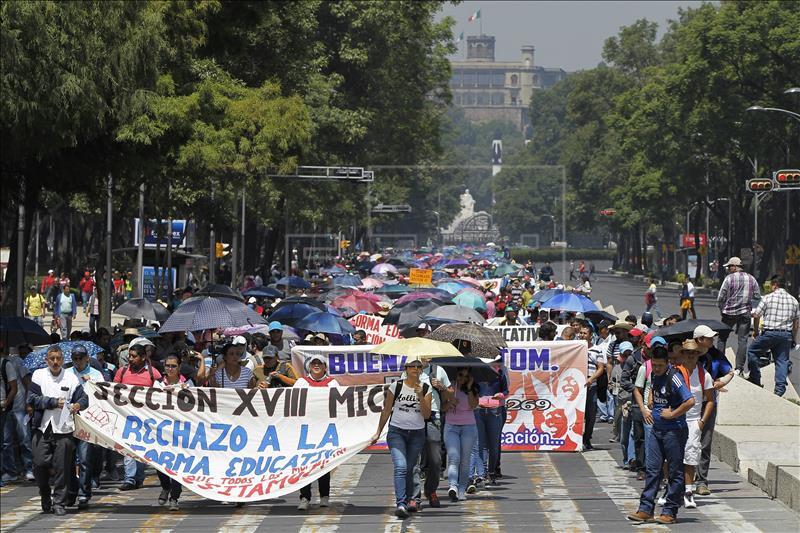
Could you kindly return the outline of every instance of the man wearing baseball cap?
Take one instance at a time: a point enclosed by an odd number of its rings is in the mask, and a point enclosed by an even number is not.
[[[634,401],[641,415],[642,423],[644,449],[642,455],[644,459],[643,464],[646,465],[647,458],[646,457],[648,442],[651,436],[653,425],[653,415],[651,407],[647,403],[647,399],[650,395],[652,367],[651,358],[652,350],[659,348],[666,348],[667,344],[666,340],[662,337],[656,336],[652,332],[645,337],[645,347],[642,351],[643,364],[639,368],[636,375],[635,386],[633,393]],[[644,479],[642,470],[637,475],[638,480]]]
[[[706,325],[701,325],[695,328],[693,335],[695,341],[704,352],[698,362],[711,377],[713,381],[714,391],[713,391],[715,403],[718,407],[719,393],[733,379],[734,375],[733,367],[722,352],[714,346],[717,336],[716,332]],[[695,480],[697,485],[695,494],[702,496],[710,495],[711,491],[708,487],[708,474],[711,457],[711,448],[717,411],[715,407],[703,426],[701,437],[701,453],[700,460],[696,468]]]
[[[747,347],[747,339],[750,331],[751,317],[754,302],[761,298],[758,283],[754,277],[742,269],[741,259],[737,257],[732,257],[723,266],[729,271],[720,288],[717,299],[717,303],[720,310],[722,322],[731,327],[737,336],[737,345],[735,365],[735,370],[743,374],[746,361]],[[716,346],[722,351],[726,345],[728,333],[721,335]]]
[[[291,350],[292,346],[288,342],[283,339],[284,326],[278,321],[271,321],[268,326],[268,332],[270,339],[270,344],[277,348],[280,360],[287,361],[291,359]]]

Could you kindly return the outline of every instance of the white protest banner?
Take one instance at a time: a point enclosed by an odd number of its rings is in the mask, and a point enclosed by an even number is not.
[[[86,382],[84,387],[89,397],[89,408],[76,417],[75,434],[78,438],[112,449],[150,465],[180,482],[183,486],[199,495],[215,501],[242,502],[278,498],[296,491],[343,463],[367,447],[378,423],[383,402],[383,385],[357,387],[253,389],[171,388],[159,389],[119,384]]]
[[[305,374],[305,361],[313,355],[321,356],[326,361],[329,375],[337,380],[340,385],[370,385],[388,383],[399,377],[404,369],[406,356],[383,355],[371,353],[375,345],[323,346],[309,346],[301,345],[292,348],[292,364],[301,374]]]
[[[355,328],[364,330],[367,334],[367,343],[376,345],[400,337],[400,332],[396,325],[391,324],[383,325],[383,317],[366,314],[356,314],[348,320]]]
[[[494,324],[495,325],[487,325],[486,327],[500,332],[506,342],[531,342],[537,339],[537,326],[531,326],[527,325],[523,326],[506,326]]]

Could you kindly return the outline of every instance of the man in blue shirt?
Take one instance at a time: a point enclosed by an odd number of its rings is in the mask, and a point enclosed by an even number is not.
[[[651,437],[646,444],[646,469],[645,486],[640,498],[639,510],[627,516],[629,520],[637,522],[648,522],[653,520],[656,496],[661,483],[663,474],[662,465],[666,458],[668,470],[668,482],[666,502],[662,507],[661,515],[654,519],[657,523],[672,524],[677,521],[677,511],[683,500],[684,482],[683,455],[688,434],[685,414],[694,404],[694,398],[679,367],[671,367],[668,363],[668,351],[660,345],[652,350],[651,357],[652,372],[651,376],[652,386],[647,402],[651,407],[653,422]]]
[[[98,446],[83,440],[76,439],[76,448],[79,470],[79,477],[72,476],[68,493],[68,502],[77,497],[78,509],[87,509],[92,495],[92,482],[94,478],[99,483],[99,470],[98,459],[102,459],[101,451]],[[87,381],[96,382],[106,381],[101,372],[91,367],[88,352],[84,346],[78,345],[72,351],[73,372],[82,384]]]

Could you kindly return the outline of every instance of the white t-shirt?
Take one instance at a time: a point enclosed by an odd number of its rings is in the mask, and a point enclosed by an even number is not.
[[[687,284],[687,293],[689,298],[694,298],[695,296],[695,288],[692,282],[688,281]]]
[[[293,387],[298,388],[310,388],[311,386],[305,377],[302,377],[296,381]],[[330,387],[338,387],[339,385],[337,381],[333,379],[325,386]],[[310,379],[312,378],[307,378]]]
[[[425,429],[425,421],[421,415],[420,404],[417,394],[414,389],[409,387],[404,382],[400,393],[394,400],[391,418],[389,425],[399,429],[412,430]],[[389,389],[394,393],[394,385]],[[427,394],[431,394],[429,388]]]
[[[703,403],[703,390],[713,389],[713,381],[708,371],[704,371],[704,384],[702,388],[700,384],[699,369],[697,366],[690,376],[690,386],[695,402],[694,406],[686,413],[686,421],[699,421],[702,415]]]

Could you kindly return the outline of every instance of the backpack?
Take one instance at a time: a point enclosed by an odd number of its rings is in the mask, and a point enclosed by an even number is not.
[[[680,371],[681,374],[687,387],[691,393],[690,375],[687,369],[681,365],[676,366],[678,367],[670,367],[668,370],[667,395],[671,395],[672,391],[672,376],[674,376],[676,371]],[[702,390],[704,384],[705,370],[702,365],[697,365],[699,373],[699,379]]]

